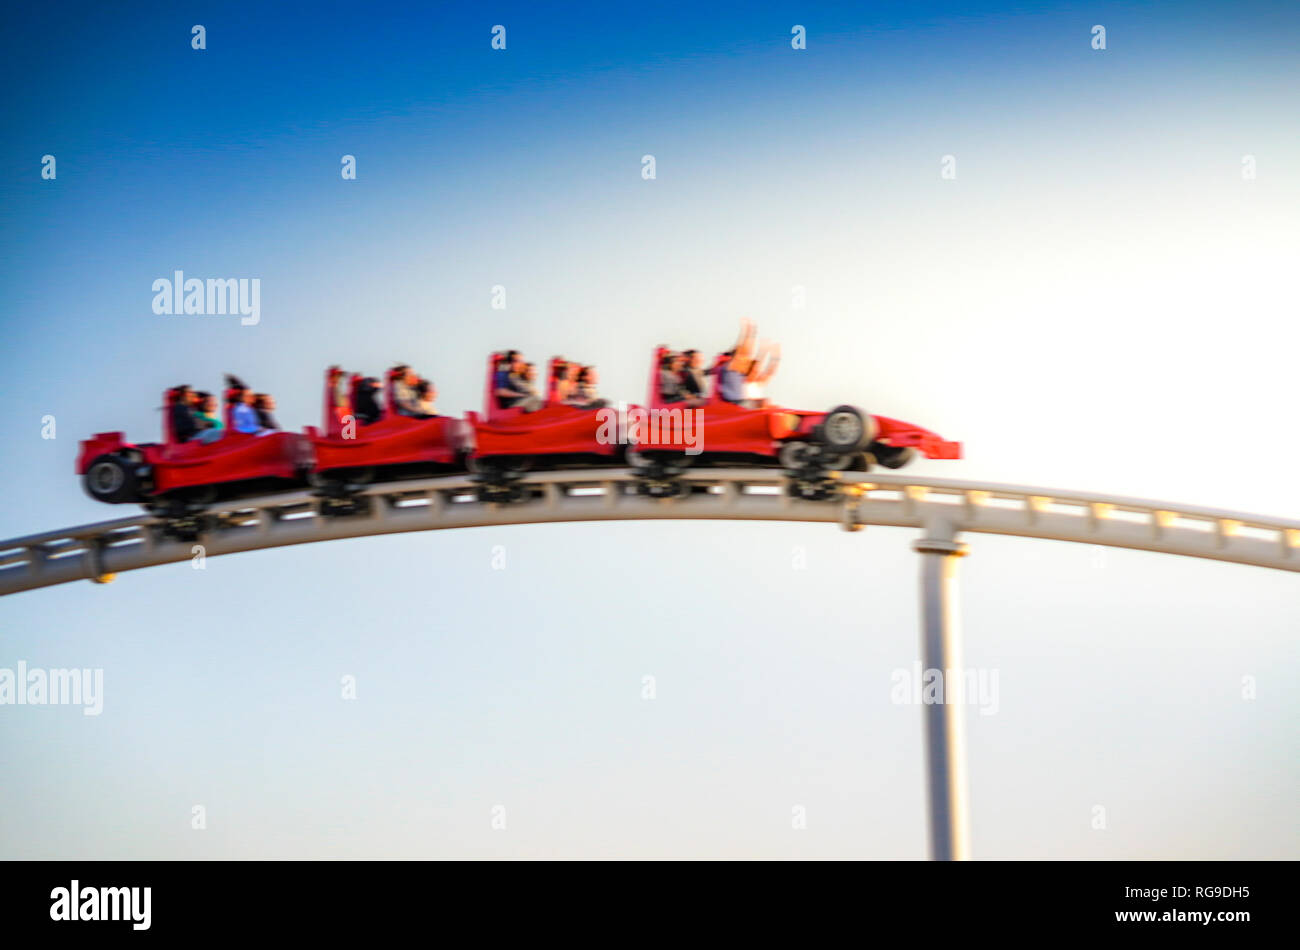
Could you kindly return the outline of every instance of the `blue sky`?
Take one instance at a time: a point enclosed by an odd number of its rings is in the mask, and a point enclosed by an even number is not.
[[[1300,8],[1278,4],[1021,4],[567,6],[561,13],[514,5],[41,6],[12,12],[0,64],[10,96],[0,151],[0,272],[7,404],[0,537],[113,516],[83,495],[72,472],[77,439],[106,428],[156,438],[160,390],[182,379],[210,389],[230,370],[277,394],[286,427],[318,420],[320,372],[332,361],[372,373],[405,359],[438,382],[444,412],[475,407],[485,352],[504,345],[598,363],[606,395],[638,399],[655,343],[723,350],[743,315],[785,346],[772,397],[803,409],[851,401],[964,441],[968,459],[917,466],[927,474],[1121,493],[1294,516],[1296,292]],[[105,714],[1,706],[0,856],[96,857],[560,854],[918,856],[925,853],[919,711],[889,703],[890,672],[916,659],[915,565],[907,532],[719,523],[536,526],[381,538],[239,556],[20,595],[0,603],[0,663],[105,668]],[[979,856],[1294,857],[1297,579],[1244,568],[1042,542],[976,537],[963,568],[967,663],[1001,671],[1000,713],[970,720],[974,848]],[[262,280],[262,322],[153,314],[151,282],[174,272]],[[189,828],[194,803],[209,807],[209,830]],[[339,700],[341,676],[357,676],[358,700]],[[1088,825],[1097,803],[1113,817],[1105,833]],[[807,26],[807,50],[790,49],[791,25]],[[504,834],[488,824],[498,803],[512,816]],[[1239,698],[1245,675],[1260,678],[1258,700]],[[808,831],[791,832],[793,806],[808,808]],[[207,50],[190,49],[192,24],[207,27]],[[640,699],[642,676],[655,675],[660,698]],[[42,155],[56,156],[58,179],[40,179]],[[356,181],[339,177],[341,156],[357,157]],[[1091,49],[1092,25],[1107,26],[1107,50]],[[940,179],[942,156],[956,156],[957,179]],[[489,48],[496,23],[507,27],[507,49]],[[57,439],[40,438],[44,415],[57,417]]]

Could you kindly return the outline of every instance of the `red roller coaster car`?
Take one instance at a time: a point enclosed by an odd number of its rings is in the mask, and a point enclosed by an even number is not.
[[[399,414],[394,410],[393,394],[396,378],[392,370],[388,374],[379,420],[364,426],[357,416],[357,391],[363,377],[353,374],[346,399],[340,399],[339,385],[345,373],[336,365],[325,372],[324,428],[307,427],[305,432],[315,453],[313,482],[331,484],[366,484],[380,475],[386,478],[408,474],[464,471],[464,459],[472,447],[472,433],[464,420],[446,416],[419,418]]]
[[[311,463],[310,446],[301,434],[278,431],[260,435],[235,432],[231,424],[234,402],[241,390],[227,390],[225,394],[225,426],[221,438],[211,443],[177,441],[172,430],[170,407],[175,392],[169,389],[164,395],[164,443],[128,443],[121,432],[100,433],[81,443],[76,468],[90,497],[106,503],[159,503],[206,504],[221,498],[303,484]]]
[[[932,459],[960,459],[961,443],[947,441],[929,430],[890,417],[871,415],[849,404],[824,412],[786,409],[764,400],[756,407],[748,407],[723,400],[721,392],[721,373],[729,358],[725,353],[714,359],[710,396],[693,418],[698,455],[687,452],[680,437],[688,409],[683,402],[665,403],[660,395],[659,364],[669,350],[662,346],[653,351],[648,398],[650,424],[643,427],[632,459],[641,464],[661,463],[686,464],[694,460],[709,463],[778,464],[792,472],[824,470],[868,470],[872,463],[895,469],[907,464],[917,451]],[[677,410],[683,414],[683,423],[677,422]]]
[[[505,354],[494,352],[488,359],[483,414],[469,411],[466,416],[472,426],[475,447],[469,461],[470,470],[486,475],[524,471],[530,467],[551,468],[564,465],[621,462],[624,447],[613,440],[601,437],[602,422],[614,409],[587,409],[562,404],[556,399],[557,369],[564,361],[559,358],[551,359],[548,371],[547,399],[539,410],[525,413],[521,408],[501,408],[494,390],[494,380],[497,363]]]

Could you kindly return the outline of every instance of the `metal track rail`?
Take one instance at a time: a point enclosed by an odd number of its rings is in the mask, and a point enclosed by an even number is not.
[[[1211,559],[1300,572],[1300,522],[1178,504],[1040,488],[880,474],[838,473],[841,496],[825,501],[803,501],[787,496],[783,472],[767,469],[700,469],[681,476],[693,489],[687,496],[661,499],[636,494],[634,473],[626,468],[537,473],[521,480],[527,497],[513,503],[479,502],[475,483],[468,475],[370,485],[360,493],[370,510],[345,517],[323,514],[316,496],[306,491],[237,500],[207,509],[210,527],[193,543],[166,538],[161,519],[146,514],[0,541],[0,595],[84,579],[103,580],[110,575],[193,558],[198,543],[207,557],[288,545],[401,532],[553,522],[667,519],[794,521],[837,523],[849,530],[868,525],[927,528],[939,523],[948,532],[988,533],[1097,544]]]

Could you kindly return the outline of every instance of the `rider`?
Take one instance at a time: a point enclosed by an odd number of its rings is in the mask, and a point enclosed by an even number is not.
[[[597,390],[598,377],[595,366],[588,365],[581,368],[576,377],[576,393],[581,402],[581,408],[590,409],[597,409],[605,407],[608,401],[599,397]]]
[[[255,395],[254,406],[260,425],[267,429],[280,429],[272,413],[276,406],[274,397],[265,393],[259,393]]]
[[[741,332],[736,346],[725,354],[729,359],[721,368],[719,386],[721,397],[726,401],[749,408],[760,408],[764,403],[762,388],[775,372],[779,364],[780,348],[765,341],[755,356],[755,325],[747,319],[742,319]]]
[[[516,404],[527,412],[535,411],[541,407],[542,401],[536,392],[536,368],[534,363],[521,361],[522,365],[518,373],[512,377],[512,384],[523,394],[524,398]]]
[[[416,389],[420,380],[417,374],[407,365],[402,364],[390,370],[390,375],[394,380],[392,392],[392,408],[400,415],[417,418],[426,418],[430,416],[421,410]]]
[[[260,432],[262,429],[253,404],[256,395],[250,390],[242,390],[238,393],[237,400],[232,411],[232,428],[239,433],[254,434]]]
[[[510,383],[510,376],[519,352],[515,350],[510,350],[497,360],[493,374],[493,394],[499,408],[507,408],[512,405],[519,394]]]
[[[681,402],[685,399],[682,389],[681,371],[682,365],[682,355],[666,352],[660,360],[658,385],[660,400],[665,403]]]
[[[493,378],[493,393],[499,409],[520,408],[525,412],[533,412],[541,408],[543,402],[536,394],[531,383],[532,373],[531,364],[526,364],[517,350],[509,350],[498,362]]]
[[[752,364],[755,328],[752,322],[742,317],[740,335],[734,347],[723,354],[729,359],[719,368],[719,392],[723,400],[735,404],[741,404],[744,399],[744,387],[745,376]]]
[[[723,400],[735,404],[741,404],[744,398],[743,386],[745,377],[744,372],[736,369],[737,361],[736,355],[737,349],[725,352],[729,359],[719,370],[719,392]]]
[[[197,408],[194,414],[195,421],[199,428],[197,439],[200,443],[209,444],[218,440],[222,437],[223,424],[218,411],[217,399],[213,394],[206,392],[200,392],[196,394]]]
[[[554,367],[554,402],[564,405],[574,405],[578,402],[577,389],[577,376],[582,366],[573,361],[563,361],[557,358]]]
[[[234,407],[232,413],[232,428],[237,432],[249,434],[259,434],[266,431],[260,422],[254,404],[257,395],[250,390],[244,389],[240,394],[241,400]]]
[[[354,403],[354,413],[357,420],[362,426],[373,424],[381,418],[382,412],[377,397],[379,386],[378,380],[373,377],[365,377],[357,385]]]
[[[780,360],[780,345],[764,343],[757,358],[753,360],[745,377],[743,388],[744,400],[742,404],[750,408],[760,408],[765,404],[764,387],[777,370]]]
[[[700,367],[700,357],[698,351],[693,349],[688,349],[681,354],[681,364],[678,374],[680,391],[687,406],[698,407],[707,404],[708,398],[704,371]]]
[[[193,409],[194,395],[190,387],[184,384],[171,389],[170,405],[168,409],[173,437],[176,442],[185,442],[194,437],[199,430]]]
[[[436,415],[435,404],[437,393],[436,388],[429,379],[420,379],[415,387],[418,408],[424,417],[431,418]]]

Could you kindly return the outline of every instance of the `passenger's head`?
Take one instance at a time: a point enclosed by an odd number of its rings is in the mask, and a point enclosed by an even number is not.
[[[240,403],[245,401],[244,393],[249,389],[242,380],[232,374],[225,374],[225,384],[226,388],[225,395],[226,400],[230,404]]]
[[[217,409],[217,401],[215,396],[208,392],[202,391],[195,394],[199,408],[205,413],[210,414],[214,414]]]
[[[181,385],[172,388],[169,392],[168,396],[170,405],[185,405],[189,403],[189,399],[190,387],[186,385]]]
[[[563,378],[568,381],[574,381],[578,379],[582,366],[575,362],[571,361],[565,364]]]
[[[256,394],[250,390],[243,390],[239,395],[240,400],[247,405],[254,407],[256,407]]]
[[[661,369],[671,369],[673,362],[676,358],[676,354],[671,352],[667,352],[662,355],[659,365]]]
[[[524,362],[520,358],[521,370],[523,378],[529,381],[535,380],[535,367],[533,363],[528,363]]]
[[[699,354],[697,350],[693,349],[687,349],[682,355],[685,367],[693,369],[698,367],[699,363]]]
[[[426,379],[420,379],[415,385],[415,392],[419,397],[424,398],[429,394],[431,386],[430,382]]]
[[[259,393],[255,395],[255,401],[254,405],[258,408],[263,410],[270,411],[276,408],[274,397],[269,394],[263,393]]]
[[[498,363],[499,368],[511,370],[517,370],[520,359],[520,355],[519,351],[511,349],[506,351]]]
[[[589,386],[594,386],[597,381],[597,375],[595,366],[584,366],[579,373],[577,381],[581,384]]]

